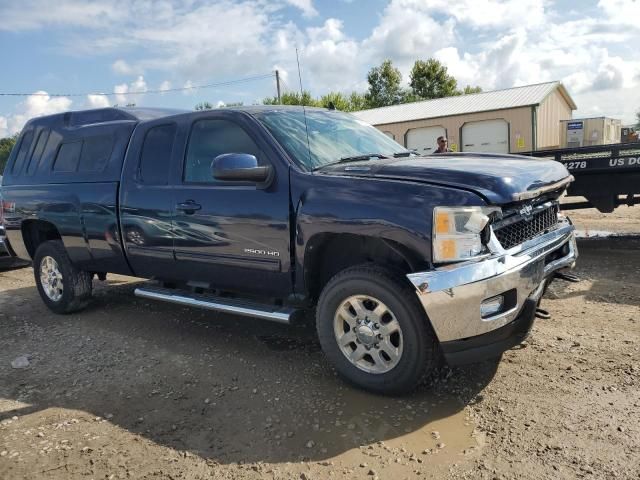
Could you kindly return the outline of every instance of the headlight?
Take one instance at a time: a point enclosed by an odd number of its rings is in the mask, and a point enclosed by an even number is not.
[[[486,247],[482,242],[481,233],[490,221],[490,215],[501,210],[497,207],[436,207],[434,211],[433,226],[433,258],[435,263],[453,262],[470,259],[486,253]]]

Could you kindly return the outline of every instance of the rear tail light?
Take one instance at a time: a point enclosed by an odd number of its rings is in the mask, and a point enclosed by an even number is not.
[[[3,201],[0,197],[0,224],[3,224],[4,220],[5,212],[8,213],[13,213],[15,210],[15,203],[13,202]]]

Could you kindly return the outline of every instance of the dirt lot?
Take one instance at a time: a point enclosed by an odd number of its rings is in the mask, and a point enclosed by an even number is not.
[[[529,479],[640,478],[640,240],[582,241],[578,272],[581,284],[554,283],[543,303],[554,315],[551,320],[538,320],[529,341],[504,355],[502,360],[442,372],[438,380],[406,398],[385,398],[354,390],[336,377],[323,358],[310,325],[291,327],[143,301],[132,296],[135,279],[111,276],[106,284],[97,282],[95,301],[86,312],[66,317],[53,316],[39,300],[29,268],[0,273],[0,479],[248,478],[286,479],[521,478]],[[629,227],[624,232],[640,231],[640,206],[604,218],[590,210],[574,215],[580,229],[611,230],[620,222]],[[30,365],[14,369],[11,363],[26,354]]]

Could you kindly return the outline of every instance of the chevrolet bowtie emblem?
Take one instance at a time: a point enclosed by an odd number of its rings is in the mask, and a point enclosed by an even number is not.
[[[526,205],[518,212],[522,215],[526,217],[532,216],[531,215],[533,211],[533,207],[530,205]]]

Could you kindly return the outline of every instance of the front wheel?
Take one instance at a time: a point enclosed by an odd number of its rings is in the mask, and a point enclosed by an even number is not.
[[[387,394],[400,394],[412,391],[436,366],[438,357],[436,340],[427,318],[412,288],[402,278],[389,270],[374,266],[359,266],[344,270],[331,279],[322,292],[318,305],[316,321],[319,339],[324,352],[340,374],[350,382],[373,392]]]
[[[39,246],[33,259],[33,266],[36,284],[40,295],[46,305],[54,312],[60,314],[71,313],[83,309],[89,302],[92,291],[92,274],[79,270],[74,266],[69,258],[62,242],[58,240],[52,240],[43,243]]]

